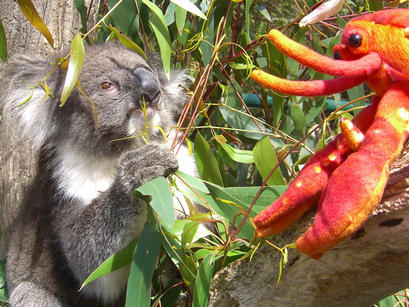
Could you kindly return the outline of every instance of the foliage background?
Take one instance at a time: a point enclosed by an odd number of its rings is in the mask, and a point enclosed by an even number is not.
[[[88,9],[82,0],[76,0],[75,4],[82,19],[82,38],[88,43],[98,43],[116,38],[129,47],[143,54],[159,49],[165,72],[185,69],[192,78],[190,89],[191,99],[177,127],[194,155],[198,165],[200,180],[178,172],[168,181],[160,178],[139,189],[140,193],[152,195],[152,209],[149,222],[137,242],[106,261],[85,283],[132,261],[132,267],[127,296],[127,306],[163,305],[172,307],[182,300],[195,306],[207,306],[211,279],[215,272],[237,259],[250,258],[257,252],[257,246],[270,242],[253,239],[252,218],[281,194],[313,152],[321,148],[337,134],[340,116],[351,116],[366,103],[365,96],[369,91],[362,85],[341,94],[325,97],[312,98],[283,96],[255,85],[248,77],[251,68],[258,67],[282,77],[292,79],[320,79],[328,77],[313,71],[282,55],[266,39],[265,35],[271,28],[278,28],[291,38],[308,46],[322,54],[332,56],[332,48],[340,39],[342,28],[349,19],[359,13],[381,9],[384,5],[378,0],[348,1],[337,15],[321,23],[303,28],[298,27],[298,21],[320,1],[315,0],[271,1],[238,0],[232,1],[199,0],[193,3],[189,1],[109,0],[101,1],[98,27],[87,29]],[[173,209],[165,205],[170,202],[169,183],[171,191],[178,190],[210,210],[207,214],[195,211],[185,219],[175,221],[167,219]],[[398,296],[392,296],[378,303],[379,306],[391,306],[408,299],[407,291]],[[281,268],[286,264],[286,256],[292,242],[282,242],[276,251],[282,254]],[[4,270],[0,265],[0,300],[7,301],[4,289]],[[0,40],[0,57],[7,58],[4,51],[6,39]],[[210,233],[204,224],[211,225],[215,233]],[[157,190],[167,195],[159,200]],[[341,105],[352,101],[352,105],[342,109]],[[178,151],[179,143],[174,141],[174,151]],[[164,276],[173,277],[164,282]]]

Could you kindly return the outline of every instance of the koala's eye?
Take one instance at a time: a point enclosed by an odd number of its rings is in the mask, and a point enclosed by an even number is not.
[[[362,42],[362,38],[360,34],[353,34],[349,36],[348,41],[349,45],[354,48],[357,48],[361,46]]]
[[[100,88],[104,90],[111,90],[115,88],[116,87],[115,84],[112,83],[108,81],[104,81],[106,82],[102,82],[100,85]]]

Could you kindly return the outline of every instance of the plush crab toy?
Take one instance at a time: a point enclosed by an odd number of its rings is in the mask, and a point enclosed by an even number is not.
[[[307,230],[296,242],[297,249],[317,260],[328,250],[357,231],[367,219],[380,201],[387,181],[390,165],[401,151],[409,132],[409,9],[401,8],[380,11],[370,14],[362,15],[349,21],[344,29],[341,44],[334,46],[334,59],[319,54],[306,47],[291,40],[278,31],[273,29],[267,36],[281,52],[314,70],[338,77],[330,80],[294,81],[279,78],[260,70],[254,70],[250,77],[263,86],[288,95],[311,96],[328,95],[343,91],[364,82],[375,92],[372,104],[363,109],[352,121],[345,120],[341,122],[341,134],[312,157],[282,196],[255,217],[256,237],[266,237],[283,231],[296,221],[317,202],[319,202],[314,223]]]

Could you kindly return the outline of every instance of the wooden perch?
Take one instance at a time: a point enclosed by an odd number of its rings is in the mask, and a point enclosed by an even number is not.
[[[409,286],[409,155],[409,147],[407,143],[406,149],[391,167],[391,174],[382,201],[369,220],[357,233],[328,252],[318,261],[299,253],[294,249],[289,249],[288,262],[283,270],[281,280],[277,287],[279,270],[280,252],[266,244],[259,248],[252,259],[234,263],[217,273],[212,284],[210,306],[364,306],[368,306],[391,294]],[[279,246],[294,242],[312,221],[315,213],[311,211],[298,223],[279,236],[274,236],[269,240]]]

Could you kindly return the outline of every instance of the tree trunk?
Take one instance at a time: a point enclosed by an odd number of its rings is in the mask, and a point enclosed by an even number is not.
[[[266,244],[259,248],[252,259],[234,263],[217,273],[212,284],[210,306],[323,306],[368,306],[391,294],[409,286],[409,165],[409,147],[407,143],[405,150],[392,166],[389,181],[382,201],[366,224],[357,233],[328,252],[318,261],[297,252],[294,248],[289,250],[288,261],[284,269],[278,287],[280,252]],[[303,233],[314,218],[314,212],[310,212],[299,222],[279,236],[273,237],[270,241],[279,246],[293,242]]]
[[[16,1],[0,0],[0,18],[6,31],[9,58],[16,54],[36,54],[49,55],[58,54],[63,48],[67,48],[74,34],[78,32],[81,27],[80,16],[74,5],[74,1],[50,0],[43,0],[33,1],[38,13],[49,29],[54,39],[54,51],[42,34],[29,23],[20,10]],[[36,170],[37,153],[32,148],[31,139],[22,139],[17,130],[15,123],[6,123],[0,118],[0,159],[1,163],[0,178],[0,205],[6,208],[13,208],[12,204],[20,203],[25,190],[33,178]],[[89,23],[94,25],[96,13],[98,9],[98,1],[85,1],[92,3]],[[0,239],[0,259],[4,256],[5,250],[4,242]],[[3,214],[12,215],[16,214],[15,210],[7,210]],[[0,221],[5,228],[3,217],[0,217]]]

